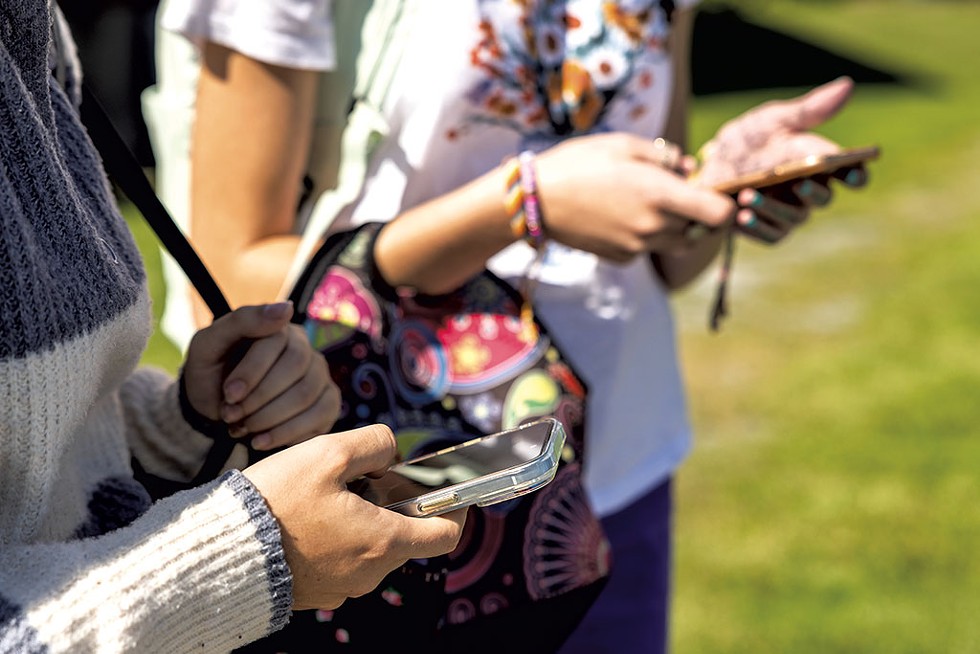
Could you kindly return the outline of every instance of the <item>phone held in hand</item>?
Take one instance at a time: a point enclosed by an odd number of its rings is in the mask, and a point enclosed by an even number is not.
[[[381,477],[376,479],[360,478],[350,485],[350,489],[373,503],[408,516],[423,517],[433,516],[471,505],[486,506],[514,498],[540,489],[553,479],[557,471],[565,439],[565,432],[560,422],[553,418],[544,418],[515,428],[482,437],[395,464]]]
[[[879,146],[868,146],[846,149],[834,154],[824,155],[815,155],[799,160],[783,163],[766,170],[762,170],[744,174],[726,182],[714,186],[715,190],[728,194],[734,194],[744,188],[763,188],[819,174],[831,174],[835,171],[877,159],[880,154]]]

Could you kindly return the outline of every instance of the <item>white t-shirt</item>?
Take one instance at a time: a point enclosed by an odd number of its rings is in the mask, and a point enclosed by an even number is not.
[[[360,196],[339,213],[332,229],[338,230],[370,221],[390,220],[406,209],[461,186],[523,149],[542,150],[576,126],[593,125],[593,131],[621,130],[656,137],[666,124],[672,79],[671,63],[664,46],[670,27],[660,2],[622,0],[614,13],[600,0],[571,0],[564,4],[527,7],[509,0],[428,0],[416,3],[415,18],[382,110],[390,132],[375,152]],[[589,386],[585,483],[597,513],[607,515],[625,507],[671,475],[691,448],[691,434],[675,346],[675,335],[668,297],[645,256],[627,265],[612,264],[591,254],[550,243],[535,293],[535,310]],[[164,26],[194,37],[208,37],[230,46],[248,41],[246,53],[272,63],[300,66],[316,58],[313,52],[295,56],[278,48],[278,35],[262,36],[281,20],[254,21],[235,18],[244,13],[267,16],[271,5],[288,17],[304,12],[324,20],[320,26],[307,25],[310,34],[329,31],[328,2],[268,0],[173,0],[163,18]],[[586,82],[561,97],[546,99],[525,81],[536,62],[548,69],[564,62]],[[517,280],[524,274],[533,252],[521,242],[497,254],[488,267],[506,280]],[[532,48],[540,54],[531,58],[522,22],[535,26]],[[330,43],[317,43],[312,50],[329,49]],[[208,33],[208,25],[223,26]]]

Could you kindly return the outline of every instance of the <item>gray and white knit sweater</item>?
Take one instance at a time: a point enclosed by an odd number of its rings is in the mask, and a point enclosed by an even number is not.
[[[151,328],[149,298],[140,256],[114,203],[92,146],[77,119],[70,80],[67,93],[51,76],[52,11],[47,0],[0,0],[0,652],[137,651],[143,652],[226,651],[279,629],[288,620],[292,581],[285,562],[278,527],[257,491],[240,472],[229,472],[216,482],[152,504],[143,488],[133,480],[129,457],[134,453],[148,471],[175,479],[191,477],[207,443],[180,418],[174,381],[159,371],[134,370]]]

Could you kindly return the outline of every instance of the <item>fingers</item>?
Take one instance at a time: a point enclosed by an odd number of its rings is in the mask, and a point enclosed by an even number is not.
[[[794,184],[791,188],[798,201],[803,204],[810,207],[823,207],[828,205],[831,201],[833,197],[832,191],[828,184],[822,183],[816,179],[806,179]]]
[[[639,159],[671,171],[679,172],[686,163],[685,156],[681,148],[677,145],[661,137],[650,139],[640,137],[633,140],[631,144],[633,156]]]
[[[405,546],[405,558],[427,558],[442,555],[455,549],[461,536],[468,510],[464,508],[446,514],[425,518],[409,517],[393,514],[398,520],[400,533],[395,541]]]
[[[360,476],[374,474],[389,467],[395,461],[397,454],[396,440],[390,428],[383,424],[375,424],[329,435],[330,445],[345,461],[341,472],[342,482],[346,483]]]
[[[771,107],[772,114],[770,118],[775,119],[785,128],[796,131],[807,131],[824,123],[841,110],[851,97],[855,82],[849,77],[843,76],[817,87],[802,96],[778,104]]]
[[[254,342],[241,361],[228,375],[223,384],[224,402],[221,408],[221,419],[232,426],[229,433],[237,439],[252,434],[251,445],[255,450],[267,450],[298,442],[329,430],[339,413],[340,403],[339,391],[331,379],[325,359],[311,348],[301,328],[292,325],[276,333]]]
[[[837,170],[833,173],[832,177],[841,182],[849,188],[856,189],[866,186],[869,180],[869,175],[867,169],[863,166],[849,167]]]
[[[678,177],[678,181],[663,193],[658,193],[655,199],[659,210],[682,217],[692,219],[709,227],[719,227],[730,220],[736,208],[735,202],[727,195],[705,188],[690,184]]]
[[[191,341],[188,354],[194,353],[199,361],[213,363],[223,360],[228,351],[237,343],[245,339],[261,338],[275,333],[288,323],[294,313],[291,301],[274,304],[242,307],[214,321],[211,326],[198,332]]]
[[[280,396],[258,411],[234,425],[231,435],[237,438],[251,435],[250,444],[253,449],[263,451],[298,443],[328,431],[337,418],[340,408],[340,392],[336,385],[327,379],[325,386],[302,381],[291,389],[290,393]],[[311,392],[312,386],[325,389],[314,396]],[[283,420],[283,415],[292,417]]]
[[[796,227],[804,223],[809,215],[809,208],[807,204],[786,202],[753,189],[745,189],[738,194],[740,208],[735,219],[736,228],[747,236],[768,244],[776,243],[784,238]]]

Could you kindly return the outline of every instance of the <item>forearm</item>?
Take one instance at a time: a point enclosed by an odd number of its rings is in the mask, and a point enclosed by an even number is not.
[[[276,297],[299,241],[293,230],[311,135],[317,80],[316,72],[267,65],[215,44],[208,44],[204,50],[191,148],[191,237],[233,307],[271,301]]]
[[[132,524],[100,537],[62,543],[32,544],[5,544],[0,551],[0,604],[5,618],[0,623],[0,650],[8,651],[225,652],[262,637],[286,624],[292,599],[291,578],[286,566],[278,527],[256,489],[239,473],[230,473],[218,482],[162,500]]]
[[[452,192],[403,213],[383,229],[376,242],[375,255],[378,267],[386,281],[393,286],[410,286],[423,293],[438,294],[453,290],[484,269],[487,259],[517,240],[511,230],[504,206],[505,174],[503,166],[499,166],[472,182]]]
[[[673,82],[672,97],[664,137],[686,150],[688,141],[688,116],[691,93],[690,59],[693,25],[696,9],[677,11],[672,28],[670,47],[673,66]],[[718,229],[702,237],[696,245],[682,253],[673,254],[663,253],[653,253],[652,260],[655,268],[669,290],[675,290],[684,286],[698,277],[717,255],[723,238]]]

